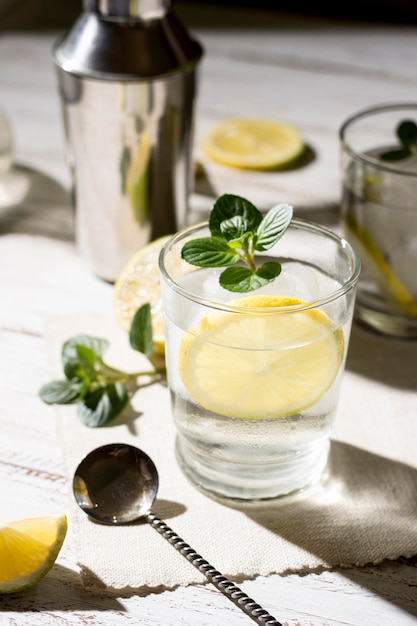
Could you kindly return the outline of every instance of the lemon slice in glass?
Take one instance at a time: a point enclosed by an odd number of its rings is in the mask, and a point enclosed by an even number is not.
[[[179,361],[179,372],[186,389],[194,400],[207,410],[232,418],[251,419],[283,418],[300,412],[315,404],[329,390],[337,375],[344,355],[344,337],[342,329],[335,330],[329,317],[321,310],[296,310],[304,302],[293,298],[254,295],[231,302],[234,306],[265,309],[261,311],[252,310],[244,314],[214,313],[204,318],[184,335],[180,346]],[[277,307],[295,307],[278,313],[267,309]]]
[[[164,340],[163,317],[158,262],[159,253],[167,240],[169,239],[169,234],[153,241],[136,251],[128,261],[115,282],[113,290],[113,301],[115,316],[118,323],[124,331],[129,332],[132,321],[136,311],[144,304],[148,302],[151,306],[152,323],[155,354],[164,355]]]
[[[26,518],[6,523],[0,523],[0,593],[5,594],[19,591],[32,586],[41,580],[54,564],[65,538],[67,529],[67,517],[63,514]]]
[[[264,170],[270,170],[282,168],[289,165],[301,155],[305,146],[301,135],[297,128],[289,124],[271,120],[237,118],[224,120],[215,126],[205,137],[202,144],[203,153],[211,159],[221,164],[243,169]]]

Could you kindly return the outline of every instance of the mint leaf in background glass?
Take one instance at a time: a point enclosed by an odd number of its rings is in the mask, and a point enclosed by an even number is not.
[[[381,160],[394,162],[408,158],[414,154],[417,148],[417,124],[411,120],[404,120],[396,127],[396,134],[400,142],[401,146],[400,148],[386,151],[381,153],[379,157]]]
[[[392,150],[382,153],[378,156],[382,160],[392,162],[399,161],[405,159],[409,157],[414,153],[408,148],[403,148],[405,149]]]
[[[273,281],[282,272],[279,262],[267,262],[257,267],[255,260],[255,251],[265,251],[273,247],[286,231],[292,219],[294,209],[288,204],[282,203],[274,207],[263,217],[260,211],[246,199],[229,194],[224,194],[217,199],[209,215],[209,228],[212,236],[188,241],[182,246],[181,257],[190,264],[200,267],[225,267],[240,264],[236,267],[228,267],[219,277],[220,286],[230,291],[244,293],[255,290]]]
[[[396,133],[400,140],[403,146],[411,146],[417,144],[417,126],[415,122],[411,120],[405,120],[398,125]]]

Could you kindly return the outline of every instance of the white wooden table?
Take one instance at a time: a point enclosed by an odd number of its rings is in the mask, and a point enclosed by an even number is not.
[[[53,416],[37,397],[38,388],[50,378],[43,332],[45,319],[50,315],[92,312],[112,314],[112,287],[89,273],[74,246],[72,216],[68,196],[69,177],[64,157],[64,144],[57,90],[50,51],[57,33],[26,33],[6,33],[0,36],[0,106],[9,115],[15,138],[15,182],[29,179],[31,186],[25,200],[17,207],[0,209],[0,425],[0,517],[17,519],[42,510],[66,510],[68,478],[65,474],[59,452],[52,444]],[[197,119],[196,158],[201,137],[211,124],[228,116],[242,115],[277,118],[296,124],[304,134],[312,159],[301,169],[267,175],[235,171],[205,163],[206,178],[199,180],[191,203],[197,211],[206,211],[214,195],[225,192],[242,194],[264,209],[281,200],[293,203],[297,212],[328,223],[336,224],[339,196],[337,129],[346,116],[363,107],[391,100],[417,100],[417,26],[382,26],[295,18],[274,13],[182,7],[182,14],[205,47]],[[283,576],[276,575],[244,582],[241,587],[287,626],[410,626],[417,623],[417,559],[402,560],[372,566]],[[70,531],[54,569],[34,588],[23,593],[0,598],[0,623],[12,626],[58,625],[181,624],[186,626],[251,623],[249,619],[210,585],[189,587],[143,597],[119,598],[90,597],[82,588],[74,556]],[[10,414],[25,425],[24,436],[3,425]],[[35,450],[31,444],[34,433],[43,442]]]

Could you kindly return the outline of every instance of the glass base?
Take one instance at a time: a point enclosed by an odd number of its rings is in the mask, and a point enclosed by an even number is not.
[[[298,492],[319,482],[327,467],[330,445],[329,439],[321,439],[308,449],[276,462],[262,465],[248,465],[227,462],[203,453],[188,443],[186,439],[178,435],[176,441],[176,451],[177,461],[184,474],[201,490],[217,498],[249,502],[254,502],[279,498]]]
[[[358,296],[357,298],[354,315],[356,321],[362,325],[384,336],[401,339],[417,339],[417,317],[408,316],[393,312],[383,306],[375,307],[371,306],[367,301],[362,301]]]

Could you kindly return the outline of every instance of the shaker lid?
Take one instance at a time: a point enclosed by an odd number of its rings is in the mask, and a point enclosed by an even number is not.
[[[84,12],[69,31],[56,41],[53,51],[54,62],[63,70],[83,77],[100,78],[128,81],[161,77],[190,67],[201,59],[203,52],[201,45],[192,38],[171,9],[169,0],[84,0]]]

